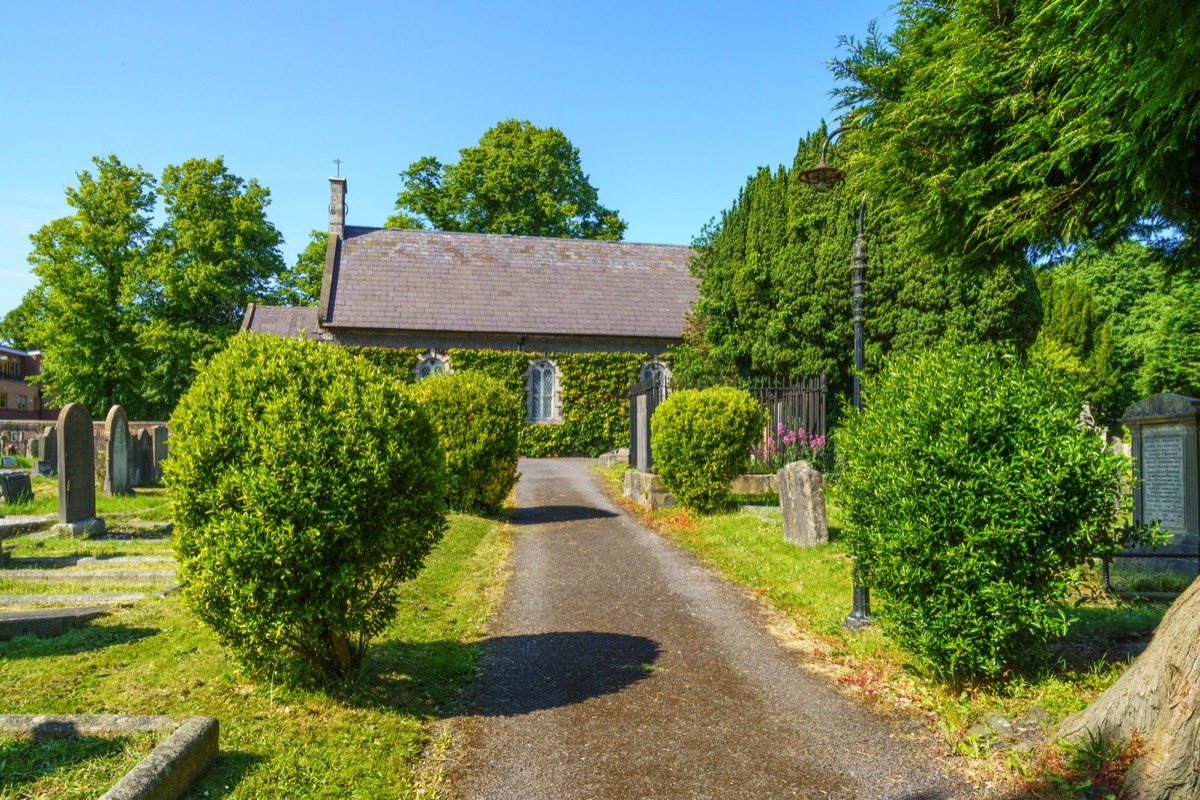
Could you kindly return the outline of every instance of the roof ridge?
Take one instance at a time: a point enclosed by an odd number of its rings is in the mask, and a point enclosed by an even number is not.
[[[402,235],[468,236],[502,239],[522,239],[554,242],[577,243],[591,243],[605,245],[628,245],[642,247],[663,247],[687,249],[693,249],[692,245],[684,245],[656,242],[637,242],[625,240],[607,240],[566,237],[539,236],[523,234],[501,234],[471,231],[452,231],[355,225],[345,225],[346,230],[355,229],[366,231],[394,231]]]

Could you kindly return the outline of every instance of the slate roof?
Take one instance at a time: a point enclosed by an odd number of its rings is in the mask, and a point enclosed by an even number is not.
[[[387,229],[346,226],[331,283],[325,328],[340,329],[467,332],[662,338],[680,338],[686,313],[697,296],[696,283],[688,271],[691,248],[680,246],[483,234]]]
[[[316,339],[318,332],[318,311],[317,307],[294,307],[264,306],[251,303],[248,307],[242,323],[242,330],[251,330],[262,333],[289,338],[299,338],[301,329],[305,331],[308,339]]]

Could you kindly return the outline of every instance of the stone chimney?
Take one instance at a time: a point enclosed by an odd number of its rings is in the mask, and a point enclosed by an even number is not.
[[[331,192],[329,210],[329,234],[331,240],[343,237],[346,212],[345,198],[347,191],[347,179],[343,177],[329,177]]]

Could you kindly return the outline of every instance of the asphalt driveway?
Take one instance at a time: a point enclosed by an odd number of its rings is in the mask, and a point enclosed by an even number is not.
[[[928,800],[979,796],[940,768],[917,725],[877,717],[801,666],[798,655],[781,647],[763,627],[763,614],[747,592],[716,579],[688,555],[626,515],[606,497],[584,459],[522,460],[512,580],[486,642],[483,666],[465,716],[455,721],[456,755],[447,774],[452,798],[842,798]]]

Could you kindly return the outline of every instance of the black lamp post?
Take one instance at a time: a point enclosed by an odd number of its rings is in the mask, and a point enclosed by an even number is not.
[[[863,334],[864,315],[863,310],[863,293],[867,263],[867,248],[865,236],[865,194],[858,209],[858,229],[853,248],[851,267],[852,287],[852,317],[854,328],[854,352],[853,403],[855,410],[862,410],[860,377],[864,359]],[[826,150],[832,139],[847,129],[843,125],[828,135],[822,146],[818,163],[812,168],[798,174],[801,180],[819,190],[823,190],[845,178],[845,172],[829,165],[826,160]],[[854,573],[852,613],[842,622],[844,627],[855,630],[870,624],[870,601],[869,588],[859,583],[856,565]]]

